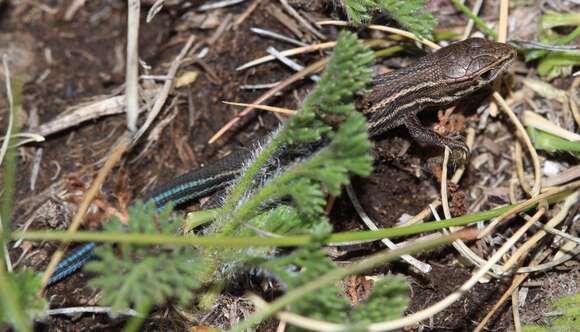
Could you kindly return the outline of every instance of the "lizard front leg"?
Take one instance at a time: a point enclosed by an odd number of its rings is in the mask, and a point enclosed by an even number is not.
[[[432,130],[427,128],[422,125],[416,114],[408,116],[405,120],[404,123],[410,134],[416,141],[422,144],[434,145],[441,147],[449,147],[452,151],[452,158],[464,161],[469,160],[470,150],[464,142],[442,136]],[[460,156],[457,156],[456,152],[460,152]]]

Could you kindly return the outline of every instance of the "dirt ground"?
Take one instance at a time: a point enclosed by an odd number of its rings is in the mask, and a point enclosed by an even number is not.
[[[240,110],[221,101],[252,102],[264,92],[242,89],[243,85],[276,82],[294,73],[276,61],[241,71],[235,70],[239,65],[264,55],[268,45],[281,50],[295,46],[255,35],[249,28],[258,27],[290,35],[289,29],[271,16],[275,2],[264,1],[238,26],[228,29],[208,44],[223,20],[238,18],[254,1],[209,12],[195,11],[204,1],[170,1],[150,24],[143,21],[151,2],[144,1],[140,34],[140,59],[151,68],[148,74],[163,75],[189,36],[196,35],[196,41],[206,41],[190,53],[179,72],[195,71],[200,74],[192,84],[172,91],[158,124],[169,118],[156,140],[135,146],[110,176],[100,194],[101,209],[93,208],[83,227],[96,230],[108,218],[102,206],[123,210],[131,200],[182,173],[216,159],[268,132],[280,122],[272,113],[255,111],[215,144],[208,144],[208,139]],[[122,1],[89,1],[69,18],[65,16],[71,1],[4,1],[0,11],[0,51],[11,46],[21,52],[13,72],[27,80],[23,93],[24,130],[48,122],[72,106],[122,92],[125,72],[126,4]],[[125,116],[115,115],[93,120],[46,137],[46,141],[23,148],[18,170],[14,227],[30,223],[30,229],[66,229],[77,204],[98,170],[100,163],[125,128]],[[364,208],[380,227],[388,227],[397,223],[402,215],[415,215],[439,195],[438,171],[429,161],[442,152],[415,145],[404,130],[394,130],[375,144],[376,166],[371,178],[355,180],[354,187]],[[452,292],[469,278],[472,270],[450,247],[421,255],[421,260],[432,264],[434,271],[426,275],[401,262],[385,266],[380,272],[405,275],[411,286],[411,304],[406,312],[411,313],[429,306]],[[511,283],[508,277],[477,285],[461,299],[431,320],[408,330],[419,331],[464,331],[474,329]],[[198,313],[189,318],[171,305],[157,309],[143,326],[143,330],[190,330],[196,326],[224,326],[248,314],[250,306],[242,297],[242,291],[223,294],[214,312]],[[535,277],[534,282],[559,281],[551,284],[553,288],[530,287],[528,301],[519,312],[530,322],[541,322],[552,297],[573,292],[571,284],[580,284],[578,264],[572,264]],[[78,273],[46,290],[51,308],[98,305],[99,291],[85,285],[89,277],[86,273]],[[126,320],[99,314],[85,314],[74,316],[55,315],[36,325],[39,331],[119,331]],[[56,247],[55,243],[26,243],[10,251],[12,261],[42,272]],[[365,229],[347,196],[343,195],[336,200],[330,215],[336,231]],[[470,169],[456,191],[454,209],[459,214],[474,202],[473,191],[479,180],[478,169]],[[291,86],[290,90],[270,100],[266,104],[296,109],[313,84],[305,80]],[[295,7],[317,19],[342,17],[333,6],[290,1]],[[405,66],[422,52],[415,49],[378,61],[377,70]],[[487,327],[490,332],[512,330],[511,306],[505,304]],[[455,27],[464,24],[465,19],[444,2],[438,16],[441,27]],[[363,256],[380,248],[379,244],[339,248],[340,259],[345,260]],[[459,113],[460,120],[476,124],[480,116],[472,109]],[[301,64],[310,64],[326,52],[317,52],[296,58]],[[480,210],[492,208],[507,201],[495,197],[486,203]],[[496,132],[480,131],[492,140],[508,132],[498,127]],[[336,34],[337,28],[323,28],[322,32],[331,41]],[[425,123],[437,122],[437,113],[425,114]],[[270,322],[261,326],[260,331],[275,330],[277,324]],[[38,163],[39,172],[32,183],[34,163]],[[207,47],[207,54],[201,59],[194,56]],[[7,115],[0,115],[3,131]],[[564,291],[556,286],[566,284],[569,289]],[[367,31],[360,31],[362,37],[371,37]],[[196,210],[197,203],[187,209]]]

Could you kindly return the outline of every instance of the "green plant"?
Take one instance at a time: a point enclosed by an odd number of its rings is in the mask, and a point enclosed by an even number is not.
[[[31,271],[26,270],[24,271],[7,274],[7,286],[17,291],[16,300],[21,308],[25,308],[26,319],[30,322],[37,318],[42,317],[48,307],[48,302],[38,294],[41,284],[41,279],[40,275]],[[2,323],[8,324],[12,324],[15,326],[19,326],[19,322],[16,321],[13,309],[10,304],[0,300],[0,327]]]
[[[547,327],[533,325],[525,326],[523,330],[526,332],[545,332],[543,331],[571,332],[578,331],[580,327],[580,293],[574,294],[556,299],[553,303],[553,307],[559,314],[556,318],[551,321],[551,325]]]
[[[302,297],[288,307],[292,312],[315,319],[344,324],[350,326],[349,330],[363,330],[366,325],[370,323],[400,317],[408,303],[408,288],[406,283],[403,279],[391,276],[387,276],[376,283],[369,297],[362,303],[353,307],[336,284],[327,285],[314,292]],[[325,240],[330,236],[331,228],[324,224],[314,230],[311,243],[288,256],[280,258],[267,262],[264,266],[272,271],[287,288],[290,292],[305,284],[315,281],[323,275],[339,268],[327,255],[322,246]]]
[[[194,290],[201,286],[200,276],[208,272],[203,269],[209,265],[203,263],[204,258],[199,256],[199,252],[189,247],[180,247],[141,245],[137,244],[119,244],[119,255],[116,254],[113,245],[109,243],[95,250],[100,259],[87,264],[86,269],[100,274],[89,282],[93,287],[103,289],[103,303],[112,307],[113,313],[133,306],[141,312],[146,313],[152,305],[161,304],[170,298],[175,298],[180,303],[186,303],[191,300]],[[171,220],[171,205],[166,206],[158,215],[153,204],[144,205],[139,202],[136,206],[129,209],[129,218],[130,222],[126,228],[117,217],[105,225],[105,231],[120,232],[127,228],[127,233],[166,234],[176,234],[180,226],[178,222]],[[199,264],[190,264],[195,261]]]
[[[44,300],[39,297],[40,282],[31,272],[9,273],[3,259],[7,257],[6,248],[12,232],[11,219],[17,160],[17,151],[11,139],[19,132],[19,124],[18,120],[22,106],[21,97],[23,83],[18,77],[11,79],[6,57],[4,57],[4,71],[8,104],[8,126],[2,147],[0,149],[0,165],[3,164],[2,201],[0,211],[0,256],[2,260],[0,264],[0,327],[10,324],[20,331],[31,331],[32,319],[38,315],[46,305]]]
[[[371,172],[372,160],[365,119],[354,107],[354,100],[358,94],[363,92],[371,77],[372,52],[351,33],[340,33],[336,49],[318,85],[304,102],[302,110],[290,119],[261,149],[227,198],[217,217],[204,231],[204,235],[225,236],[258,235],[263,233],[288,234],[308,234],[321,227],[330,231],[330,226],[323,212],[327,194],[338,195],[342,185],[348,183],[351,174],[366,176]],[[257,248],[248,249],[224,248],[153,247],[145,244],[125,243],[119,245],[120,256],[115,254],[110,243],[96,252],[100,260],[87,265],[88,270],[100,273],[90,284],[103,290],[103,301],[117,311],[132,306],[144,314],[154,305],[173,297],[183,303],[190,300],[193,291],[202,285],[213,284],[219,289],[222,282],[242,264],[266,258],[267,251]],[[157,216],[153,207],[138,204],[130,210],[128,228],[115,219],[107,225],[106,231],[120,233],[125,229],[127,233],[168,235],[177,233],[179,223],[170,221],[170,207],[166,208]],[[316,146],[313,142],[328,142],[307,157],[291,161],[272,174],[262,177],[264,167],[268,167],[269,160],[283,150]]]
[[[540,42],[557,46],[569,45],[580,36],[580,15],[577,13],[564,14],[552,12],[547,12],[541,19],[539,39]],[[547,79],[550,80],[556,77],[571,75],[572,67],[580,64],[580,54],[577,50],[561,51],[554,51],[542,49],[533,49],[525,52],[525,57],[526,61],[538,60],[538,73]],[[576,28],[567,34],[562,35],[553,29],[561,26],[576,26]]]
[[[531,127],[527,127],[527,131],[534,144],[535,148],[543,150],[550,152],[563,151],[567,152],[579,158],[580,158],[580,142],[576,141],[570,141],[560,137],[530,126]]]
[[[411,0],[407,1],[399,0],[342,0],[341,2],[350,20],[358,24],[362,22],[369,21],[376,12],[383,11],[388,12],[393,19],[398,22],[401,26],[418,35],[427,38],[431,37],[433,28],[438,24],[436,20],[430,13],[423,8],[427,2],[426,0]]]

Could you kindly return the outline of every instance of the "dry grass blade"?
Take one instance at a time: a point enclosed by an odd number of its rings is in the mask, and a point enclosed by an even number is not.
[[[496,313],[512,294],[515,294],[515,292],[522,283],[526,280],[529,275],[528,273],[524,273],[514,277],[510,286],[504,293],[482,320],[477,326],[474,330],[474,332],[478,332],[482,330],[493,316]],[[544,252],[536,255],[530,265],[531,266],[535,266],[547,257],[548,253]]]
[[[263,0],[254,0],[254,2],[250,5],[248,7],[243,13],[239,15],[237,19],[234,21],[234,25],[237,26],[239,25],[247,19],[255,10],[262,1]]]
[[[337,42],[331,41],[333,42],[328,42],[305,46],[287,50],[280,52],[280,54],[287,57],[290,56],[312,52],[324,49],[334,48]],[[239,71],[264,63],[277,59],[273,55],[268,55],[251,61],[244,64],[235,69]]]
[[[498,92],[494,92],[493,97],[500,107],[508,116],[517,129],[517,135],[523,140],[530,155],[532,162],[534,170],[534,183],[532,188],[529,194],[533,197],[539,194],[541,189],[541,182],[542,172],[539,159],[537,152],[534,147],[529,136],[521,123],[517,117],[513,112],[509,106]]]
[[[521,227],[503,244],[491,258],[476,271],[472,275],[472,276],[455,291],[433,305],[425,309],[416,312],[403,318],[386,322],[370,324],[367,328],[368,331],[388,331],[400,329],[417,323],[425,319],[432,317],[447,308],[460,298],[468,291],[502,258],[525,233],[528,228]]]
[[[233,102],[223,101],[224,105],[225,104],[244,107],[251,107],[256,109],[268,111],[285,114],[289,115],[293,115],[297,112],[295,110],[265,105],[257,104],[253,104],[243,103]]]
[[[577,134],[564,129],[549,121],[543,117],[533,112],[529,111],[524,111],[522,115],[522,121],[524,125],[533,127],[544,131],[549,133],[560,137],[570,141],[580,141],[580,134]]]
[[[293,7],[288,4],[287,0],[279,0],[282,5],[287,12],[293,17],[307,30],[315,36],[320,39],[325,39],[325,36],[322,34],[315,28],[296,11]]]
[[[423,44],[433,49],[438,49],[441,47],[431,41],[404,30],[389,27],[380,25],[367,25],[366,28],[379,31],[387,32],[395,34],[414,40]],[[325,20],[327,21],[322,21],[316,22],[320,25],[350,26],[349,22],[338,20]]]
[[[253,104],[260,104],[267,100],[275,94],[281,91],[295,82],[301,79],[310,74],[318,71],[322,69],[327,63],[329,59],[322,59],[310,65],[304,69],[298,72],[281,82],[280,84],[269,90],[254,101]],[[209,143],[210,145],[216,141],[226,132],[241,120],[241,118],[245,116],[250,113],[253,109],[253,107],[246,107],[242,112],[232,119],[210,138]]]

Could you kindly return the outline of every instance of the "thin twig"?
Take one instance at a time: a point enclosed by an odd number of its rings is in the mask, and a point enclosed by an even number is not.
[[[237,19],[234,21],[234,25],[237,26],[239,25],[249,17],[255,10],[262,0],[255,0],[243,13],[239,15]]]
[[[396,34],[414,40],[423,44],[433,49],[438,49],[441,47],[431,41],[404,30],[394,28],[380,25],[369,25],[364,27],[372,30],[376,30]],[[320,25],[326,25],[347,26],[351,25],[348,22],[339,20],[325,20],[327,21],[322,21],[316,22]]]
[[[294,110],[284,108],[265,105],[258,104],[254,104],[242,103],[235,102],[221,101],[225,104],[244,107],[251,107],[257,109],[268,111],[285,114],[289,115],[293,115],[297,112]]]
[[[126,107],[126,95],[121,95],[119,96],[109,97],[105,99],[90,103],[90,104],[74,106],[70,108],[75,110],[59,116],[52,120],[37,127],[31,128],[30,131],[35,134],[43,136],[48,136],[81,124],[85,122],[97,119],[101,117],[123,113]],[[146,89],[143,94],[145,98],[149,98],[159,91],[156,89]],[[141,113],[145,108],[140,108]]]
[[[335,47],[336,43],[335,40],[331,42],[327,42],[316,44],[285,50],[279,53],[285,56],[290,56],[312,52],[316,51]],[[273,56],[269,55],[251,61],[244,64],[236,68],[237,71],[243,70],[257,65],[271,61],[277,59]]]
[[[192,35],[188,40],[178,55],[174,60],[171,65],[167,73],[167,77],[171,77],[171,80],[166,81],[163,86],[157,97],[153,106],[145,122],[139,129],[133,138],[133,143],[134,145],[145,132],[149,127],[161,111],[170,92],[171,91],[176,74],[183,60],[187,54],[191,47],[196,37]]]
[[[260,28],[254,27],[253,26],[250,30],[255,33],[261,36],[264,36],[289,43],[299,46],[304,47],[308,46],[309,45],[305,43],[300,41],[271,31]]]
[[[469,18],[468,22],[464,30],[464,35],[463,33],[462,39],[467,39],[471,33],[473,29],[474,24],[474,20],[471,18]],[[473,8],[472,12],[475,14],[473,15],[478,15],[483,3],[483,0],[477,0],[475,4],[474,3]]]
[[[325,36],[322,34],[316,29],[306,20],[292,7],[288,4],[287,0],[279,0],[285,10],[299,22],[300,22],[303,27],[314,35],[318,38],[321,39],[325,39]]]
[[[533,146],[530,138],[525,129],[517,117],[513,112],[509,106],[498,92],[494,92],[493,97],[496,102],[500,107],[508,116],[517,129],[517,135],[523,140],[525,144],[533,164],[534,172],[534,183],[532,188],[529,193],[531,197],[533,197],[539,194],[541,189],[541,176],[542,170],[541,170],[539,158],[537,152]]]

